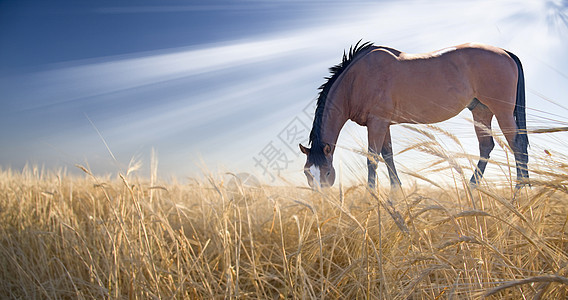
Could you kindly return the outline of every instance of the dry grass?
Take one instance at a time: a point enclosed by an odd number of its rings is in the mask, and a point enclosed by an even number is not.
[[[567,163],[549,160],[549,165],[537,167],[532,173],[536,179],[531,189],[523,189],[512,202],[513,192],[507,188],[491,188],[491,183],[471,192],[460,178],[455,185],[443,188],[411,186],[394,195],[383,193],[374,198],[361,186],[317,192],[295,187],[232,187],[211,177],[191,184],[151,184],[133,177],[103,178],[93,176],[86,168],[86,176],[71,176],[28,168],[21,172],[0,170],[0,299],[122,298],[135,299],[255,298],[268,299],[292,298],[348,299],[367,298],[402,299],[525,298],[564,299],[568,297],[568,241],[566,225],[568,220]],[[384,208],[397,210],[404,220],[407,232],[402,231]]]

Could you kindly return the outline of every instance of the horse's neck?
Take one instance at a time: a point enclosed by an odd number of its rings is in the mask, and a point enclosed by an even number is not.
[[[348,119],[347,113],[344,108],[345,107],[341,101],[343,101],[342,96],[341,98],[331,99],[327,100],[332,102],[326,104],[326,107],[324,111],[321,130],[322,142],[332,145],[334,150],[340,132],[342,128]]]

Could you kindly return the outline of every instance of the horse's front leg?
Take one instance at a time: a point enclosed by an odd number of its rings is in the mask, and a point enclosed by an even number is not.
[[[370,189],[374,191],[376,188],[376,170],[378,162],[379,154],[382,150],[386,135],[389,129],[389,122],[386,120],[374,117],[368,119],[367,125],[368,131],[368,155],[367,159],[368,169],[368,185]]]
[[[390,131],[390,125],[386,131],[385,137],[382,148],[381,153],[386,164],[387,165],[390,182],[391,188],[393,190],[399,189],[401,186],[401,182],[398,176],[394,162],[393,154],[392,149],[392,145]]]

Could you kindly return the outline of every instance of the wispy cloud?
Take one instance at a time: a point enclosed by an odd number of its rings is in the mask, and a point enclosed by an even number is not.
[[[20,109],[35,109],[60,103],[83,99],[164,82],[186,77],[200,75],[278,58],[303,49],[306,45],[295,43],[288,38],[259,41],[247,41],[224,45],[215,45],[198,49],[174,49],[149,53],[142,53],[124,56],[89,60],[69,63],[69,66],[64,65],[55,65],[53,69],[32,74],[26,74],[13,78],[5,78],[1,80],[3,90],[26,102],[19,105]]]

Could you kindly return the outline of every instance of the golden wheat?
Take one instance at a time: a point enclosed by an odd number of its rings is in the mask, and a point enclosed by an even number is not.
[[[134,174],[98,177],[82,166],[83,176],[72,176],[63,171],[49,172],[29,167],[20,172],[0,169],[0,298],[24,299],[122,299],[172,298],[176,299],[217,298],[273,299],[282,298],[346,299],[361,298],[390,299],[503,298],[507,299],[532,298],[562,299],[568,297],[568,239],[566,235],[568,219],[567,164],[560,161],[536,168],[533,174],[540,175],[533,185],[516,194],[509,188],[492,188],[491,183],[472,191],[458,178],[454,187],[436,183],[433,188],[415,184],[395,193],[370,194],[363,185],[317,192],[297,187],[250,187],[226,183],[211,176],[188,184],[160,183],[154,174],[149,182],[135,178]],[[450,160],[452,172],[462,172],[456,161]],[[414,174],[415,178],[427,181],[428,174]],[[437,157],[452,157],[432,152]]]

